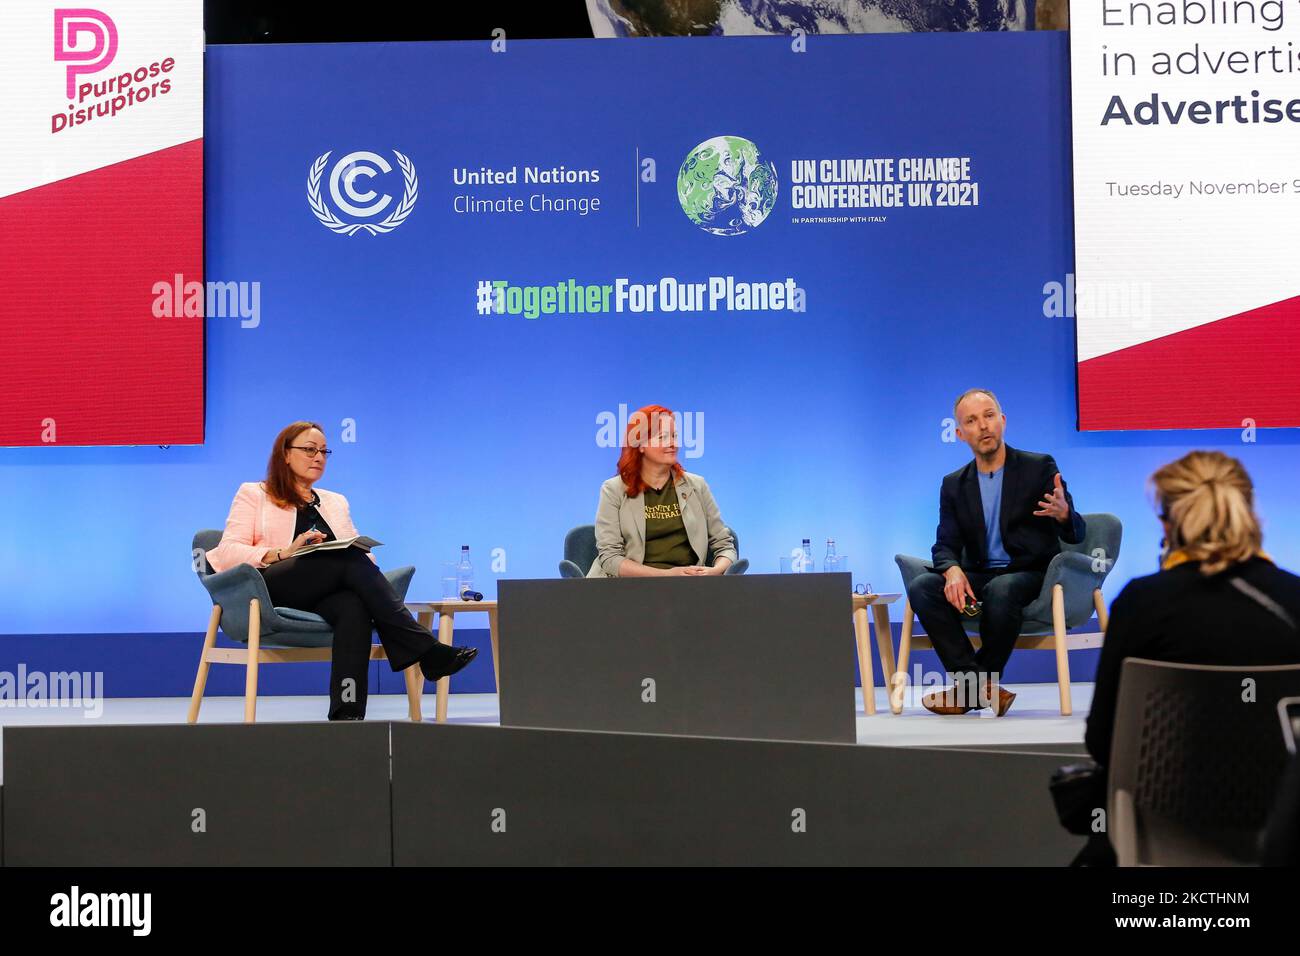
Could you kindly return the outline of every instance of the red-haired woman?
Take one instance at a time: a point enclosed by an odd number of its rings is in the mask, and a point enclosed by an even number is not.
[[[677,459],[678,444],[673,413],[661,405],[642,407],[630,417],[618,465],[618,474],[602,484],[595,526],[597,557],[587,577],[691,575],[722,575],[737,557],[732,535],[723,522],[710,489],[702,476],[686,472]],[[715,560],[712,566],[702,564],[711,549]]]
[[[475,657],[476,648],[443,646],[408,612],[370,555],[354,547],[295,556],[295,552],[309,544],[357,536],[344,495],[312,487],[323,474],[329,450],[320,425],[300,420],[284,428],[274,441],[264,482],[244,482],[235,496],[219,546],[206,554],[210,564],[217,573],[244,562],[261,570],[273,604],[317,613],[333,626],[329,720],[363,720],[366,708],[372,631],[377,631],[393,672],[417,663],[430,682],[459,671]],[[343,694],[348,679],[355,693]]]

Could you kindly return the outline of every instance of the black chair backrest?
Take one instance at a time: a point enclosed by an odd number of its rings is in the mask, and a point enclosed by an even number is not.
[[[1288,756],[1277,719],[1277,701],[1300,693],[1300,665],[1237,667],[1179,664],[1131,658],[1123,662],[1109,770],[1111,792],[1121,788],[1131,794],[1140,829],[1149,821],[1185,830],[1242,862],[1253,860],[1257,835],[1268,817]]]

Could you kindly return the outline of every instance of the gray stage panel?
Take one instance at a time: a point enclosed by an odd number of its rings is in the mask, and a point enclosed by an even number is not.
[[[98,866],[103,865],[389,865],[391,861],[388,723],[10,727],[4,729],[4,865]],[[201,820],[207,832],[194,832]]]
[[[1052,769],[1068,760],[1052,755],[529,729],[393,724],[393,813],[394,863],[408,865],[1065,865],[1083,843],[1058,827],[1046,786]],[[801,813],[807,829],[795,832]]]
[[[851,613],[851,576],[845,573],[706,577],[556,580],[504,580],[499,583],[500,709],[502,726],[687,734],[767,739],[854,742],[856,659]]]

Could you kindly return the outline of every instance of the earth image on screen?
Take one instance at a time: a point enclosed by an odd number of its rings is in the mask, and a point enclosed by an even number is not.
[[[787,34],[798,27],[808,34],[948,31],[999,31],[1032,29],[1033,0],[585,0],[594,37]]]
[[[754,143],[742,137],[727,135],[714,137],[696,146],[683,161],[678,175],[677,188],[679,201],[688,218],[702,229],[715,235],[739,235],[761,224],[775,205],[778,185],[775,165],[770,161],[764,161]]]

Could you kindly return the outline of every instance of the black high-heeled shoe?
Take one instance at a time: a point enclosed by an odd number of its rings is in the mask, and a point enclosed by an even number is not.
[[[472,661],[478,652],[478,648],[469,646],[453,648],[455,653],[449,658],[445,658],[440,664],[429,659],[444,645],[440,645],[430,651],[419,663],[421,671],[427,681],[433,682],[445,677],[450,676],[462,669]]]

